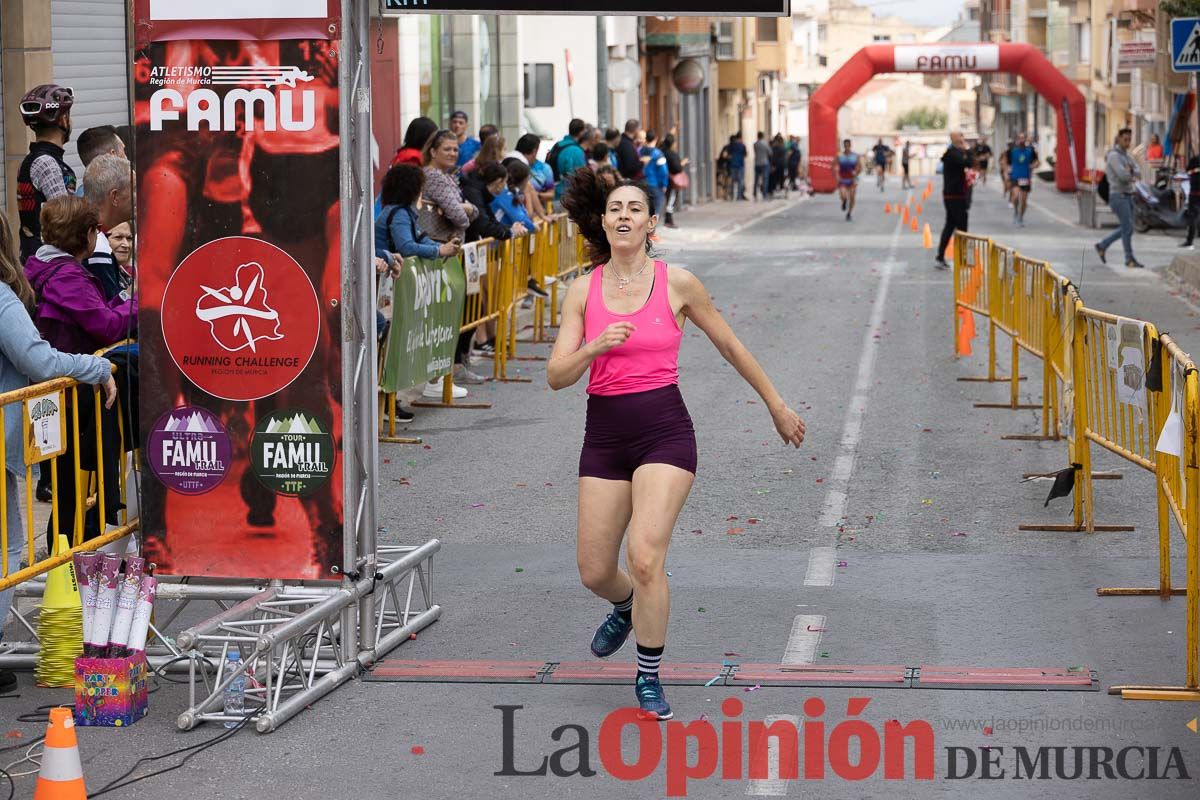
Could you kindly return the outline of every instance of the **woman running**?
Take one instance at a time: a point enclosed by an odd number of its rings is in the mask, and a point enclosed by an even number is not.
[[[594,269],[573,283],[567,293],[559,332],[547,368],[549,385],[556,390],[573,385],[590,369],[585,437],[580,460],[577,563],[584,586],[613,604],[613,610],[596,631],[590,647],[596,657],[608,657],[621,648],[632,629],[636,632],[638,666],[635,690],[643,718],[663,720],[672,718],[658,675],[666,641],[670,597],[664,566],[672,531],[695,478],[697,455],[693,426],[678,387],[678,353],[684,321],[690,318],[762,398],[783,441],[798,447],[806,435],[803,420],[786,405],[762,369],[714,307],[705,288],[693,274],[650,257],[650,238],[660,221],[649,191],[643,184],[602,173],[578,171],[563,198],[563,204],[585,238]],[[627,533],[626,571],[619,568],[619,550]]]

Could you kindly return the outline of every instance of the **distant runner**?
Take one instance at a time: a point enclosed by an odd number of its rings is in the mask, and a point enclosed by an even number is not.
[[[881,137],[872,149],[878,188],[881,193],[885,191],[885,174],[889,159],[892,154],[892,150],[888,146],[884,144]]]
[[[1040,163],[1036,149],[1026,141],[1026,133],[1020,133],[1009,153],[1010,177],[1012,185],[1012,203],[1014,214],[1013,220],[1016,225],[1023,227],[1025,213],[1032,184],[1032,173]]]
[[[855,203],[856,194],[857,178],[862,169],[861,158],[851,151],[851,139],[844,139],[843,144],[843,152],[837,156],[834,167],[838,182],[838,191],[841,198],[841,209],[846,212],[846,221],[852,221],[852,214]]]

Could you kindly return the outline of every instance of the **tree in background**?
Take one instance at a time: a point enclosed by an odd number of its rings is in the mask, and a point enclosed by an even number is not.
[[[914,128],[920,130],[944,130],[948,123],[948,116],[946,112],[926,107],[922,107],[909,110],[897,118],[896,125],[897,129],[902,130],[909,128]]]

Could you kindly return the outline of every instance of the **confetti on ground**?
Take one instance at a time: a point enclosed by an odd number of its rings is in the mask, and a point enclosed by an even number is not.
[[[428,450],[432,450],[432,446],[428,444],[423,445],[423,449]]]
[[[932,505],[933,503],[932,499],[923,499],[922,502],[923,505]]]
[[[789,468],[782,470],[782,474],[793,474],[794,470],[790,468]]]
[[[726,657],[739,657],[740,655],[739,653],[735,652],[726,652],[722,654]]]
[[[417,461],[415,460],[410,460],[406,462],[408,466],[412,466],[413,467],[417,466]]]
[[[480,509],[485,507],[485,504],[481,503],[474,503],[476,504],[472,504],[471,508],[476,509]]]
[[[983,733],[986,735],[991,735],[993,732],[993,728],[990,726],[985,726],[983,729]]]
[[[524,483],[516,483],[514,488],[526,488],[528,484]]]
[[[698,535],[703,533],[703,529],[693,529],[690,533]]]
[[[757,684],[751,687],[745,687],[744,691],[748,692],[752,692],[761,689],[761,685]]]
[[[520,573],[524,572],[524,568],[517,567],[516,569],[515,567],[515,572]]]
[[[384,458],[382,461],[383,464],[389,464],[391,463],[391,459]]]
[[[421,755],[425,754],[425,749],[420,746],[415,746],[411,748],[412,754],[417,755]]]
[[[739,517],[732,515],[731,515],[726,518],[726,521],[737,521]]]
[[[399,485],[404,486],[412,486],[410,479],[401,477],[403,478],[394,479]]]
[[[752,517],[747,520],[748,524],[754,525],[764,521],[760,518]]]
[[[955,531],[950,535],[957,537],[965,537],[969,535],[965,532],[961,531]]]
[[[843,560],[841,561],[837,561],[836,566],[839,568],[844,568],[848,566],[848,562]]]
[[[922,431],[927,433],[932,432],[932,429],[930,428],[923,428]]]
[[[721,679],[721,675],[717,675],[719,676],[714,677],[708,681],[703,685],[706,687],[711,687]]]
[[[706,609],[703,607],[699,607],[697,612],[704,613],[706,612]]]
[[[827,651],[821,651],[820,653],[820,657],[824,658],[828,658],[829,656],[829,652]]]
[[[821,484],[825,481],[824,480],[823,478],[819,478],[815,480],[817,484]]]
[[[744,533],[744,528],[739,527],[735,527],[727,530],[727,535],[739,535]]]
[[[771,490],[768,488],[756,488],[753,490],[755,494],[762,495],[769,494]]]
[[[5,733],[5,739],[19,739],[23,737],[22,731],[17,730],[11,730]]]

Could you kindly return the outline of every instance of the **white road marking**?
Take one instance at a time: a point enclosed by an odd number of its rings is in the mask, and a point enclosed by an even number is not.
[[[839,448],[819,524],[824,527],[832,527],[845,516],[849,480],[853,472],[854,461],[861,436],[863,420],[879,345],[876,337],[880,335],[887,296],[892,277],[901,228],[898,222],[891,239],[887,258],[881,264],[881,278],[859,356],[859,366],[855,386],[842,431]]]
[[[802,614],[795,617],[792,630],[781,663],[787,665],[810,664],[815,661],[826,619],[823,615]],[[749,780],[746,790],[746,796],[787,796],[790,780],[780,778],[780,757],[777,740],[771,738],[768,742],[768,775],[766,779]],[[768,725],[777,721],[785,721],[793,725],[799,725],[800,719],[793,715],[768,716],[764,721]],[[748,758],[745,765],[748,771],[749,765]]]
[[[836,554],[835,547],[813,547],[810,552],[808,565],[804,581],[804,586],[828,586],[833,585],[835,578],[835,572]]]
[[[768,752],[768,778],[749,781],[746,791],[746,796],[787,796],[790,780],[780,778],[780,762],[778,741],[775,737],[767,740]],[[765,718],[764,723],[768,726],[776,722],[782,721],[798,727],[800,723],[799,717],[792,715],[773,715]],[[745,768],[749,771],[749,757],[745,763]],[[752,748],[756,744],[751,742]]]
[[[792,266],[785,268],[784,275],[788,277],[814,277],[828,272],[831,267],[827,264],[809,264],[807,265]]]
[[[746,259],[739,261],[726,261],[719,263],[705,272],[706,277],[718,276],[734,276],[741,275],[746,269],[749,263]]]

